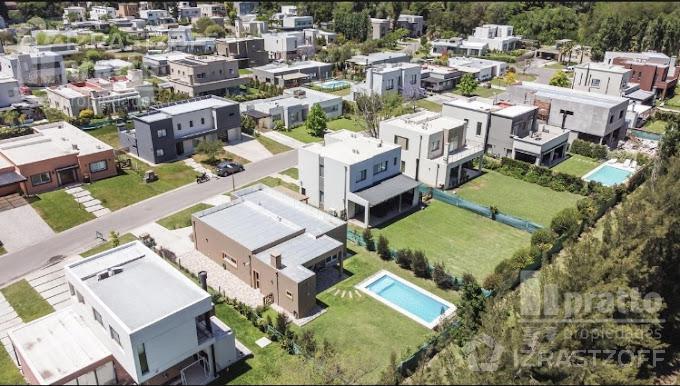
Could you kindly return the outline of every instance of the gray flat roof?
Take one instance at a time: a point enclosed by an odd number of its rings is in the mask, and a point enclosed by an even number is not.
[[[518,87],[537,92],[535,95],[575,102],[610,108],[618,105],[622,103],[627,103],[627,99],[622,97],[618,97],[595,93],[548,85],[531,82],[522,82],[522,85],[512,86],[510,87]]]
[[[370,206],[373,206],[381,203],[397,195],[419,186],[419,182],[403,174],[398,174],[393,177],[384,180],[373,186],[354,193],[368,202]]]
[[[92,292],[130,331],[134,331],[199,302],[205,302],[208,309],[211,304],[210,295],[170,265],[139,241],[135,241],[93,256],[65,267],[81,280]],[[122,267],[122,272],[111,275],[107,278],[99,280],[97,275],[114,267]]]
[[[316,274],[303,266],[309,262],[342,246],[342,243],[326,235],[316,238],[309,234],[302,234],[257,254],[256,257],[264,263],[269,264],[271,254],[275,252],[281,254],[283,268],[280,272],[296,282],[301,282]]]
[[[19,182],[26,181],[26,177],[23,176],[13,171],[9,171],[9,172],[0,173],[0,187],[10,185]]]
[[[237,103],[230,100],[212,95],[207,96],[209,97],[200,97],[196,98],[164,105],[151,107],[149,113],[134,117],[144,122],[153,122],[170,117],[204,109],[235,105]]]

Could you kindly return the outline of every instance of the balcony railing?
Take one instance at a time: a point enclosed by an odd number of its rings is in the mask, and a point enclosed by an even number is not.
[[[449,164],[476,154],[476,153],[483,152],[483,146],[479,145],[469,146],[465,146],[457,149],[450,152],[442,157],[442,162],[445,164]]]

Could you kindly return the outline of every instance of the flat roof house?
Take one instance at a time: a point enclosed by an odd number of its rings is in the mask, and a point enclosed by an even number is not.
[[[116,9],[112,7],[102,6],[92,6],[89,10],[89,15],[90,20],[98,21],[101,20],[106,20],[111,19],[116,17]]]
[[[352,94],[355,99],[360,94],[370,94],[375,93],[382,96],[390,92],[397,92],[406,99],[417,99],[424,93],[421,89],[421,65],[413,63],[387,63],[366,68],[365,81],[352,87]]]
[[[120,71],[125,68],[134,69],[134,64],[128,61],[123,60],[114,58],[115,59],[100,60],[95,62],[94,73],[94,78],[107,78],[115,75]]]
[[[302,30],[308,28],[313,28],[313,16],[285,15],[282,20],[281,26],[283,30]]]
[[[473,98],[445,102],[443,106],[442,115],[464,121],[466,128],[466,140],[469,145],[478,147],[493,155],[507,157],[548,167],[552,166],[562,160],[565,156],[568,145],[569,131],[553,126],[538,123],[538,107],[526,105],[512,105],[508,103],[490,104]]]
[[[208,95],[224,96],[238,92],[239,86],[246,83],[248,79],[239,75],[237,60],[218,56],[192,56],[182,59],[178,59],[169,61],[169,82],[174,91],[186,93],[191,97],[197,96]]]
[[[253,14],[239,15],[234,22],[234,26],[235,32],[236,37],[260,36],[268,31],[268,25],[267,21],[261,21],[256,19],[256,15]]]
[[[634,52],[613,52],[609,51],[605,53],[604,63],[619,65],[632,70],[630,82],[639,84],[640,90],[653,92],[662,99],[672,97],[676,87],[680,73],[680,66],[677,66],[675,56],[669,57],[662,53],[654,52],[632,53]]]
[[[469,73],[475,76],[480,81],[488,81],[495,77],[503,75],[507,68],[507,63],[503,62],[484,59],[463,57],[452,57],[448,59],[448,66],[456,69],[464,73]]]
[[[303,31],[280,31],[282,32],[262,33],[261,36],[264,40],[264,49],[268,52],[270,60],[284,60],[307,59],[315,54],[315,45],[305,43],[305,36]]]
[[[208,95],[178,102],[151,107],[147,113],[138,115],[133,118],[134,129],[119,131],[119,138],[122,146],[142,158],[153,163],[170,162],[184,156],[191,155],[200,141],[209,140],[220,140],[230,142],[240,140],[241,136],[239,106],[236,102],[212,95]]]
[[[22,101],[22,96],[20,92],[18,80],[10,77],[4,77],[0,79],[0,110],[10,106],[15,103],[18,103]]]
[[[193,55],[183,52],[171,51],[171,52],[155,54],[147,54],[143,56],[142,61],[143,68],[155,75],[162,76],[169,74],[170,71],[169,66],[170,61],[185,59],[190,57]]]
[[[390,32],[391,28],[391,21],[388,19],[374,18],[370,18],[371,26],[371,32],[370,39],[381,39]]]
[[[465,169],[473,169],[471,164],[474,159],[480,161],[484,154],[484,149],[481,143],[468,142],[466,136],[467,124],[462,120],[443,116],[439,113],[428,111],[422,111],[400,116],[380,122],[379,137],[384,141],[401,146],[401,172],[410,177],[431,186],[447,189],[457,186],[464,181]]]
[[[112,147],[70,124],[65,121],[32,126],[33,134],[7,139],[0,141],[0,169],[6,172],[0,172],[0,189],[6,194],[21,190],[24,194],[34,194],[49,191],[64,186],[83,181],[93,181],[117,175],[115,157]]]
[[[401,146],[380,139],[367,137],[347,130],[339,130],[325,135],[323,143],[314,143],[298,149],[298,164],[301,193],[309,197],[309,203],[363,227],[376,226],[415,207],[419,201],[418,182],[400,172],[401,162]]]
[[[258,184],[232,193],[234,199],[229,203],[221,205],[193,214],[192,223],[196,249],[222,266],[241,280],[262,293],[266,301],[277,305],[290,313],[296,318],[303,318],[316,312],[316,274],[324,268],[339,265],[339,272],[342,272],[342,260],[345,254],[346,223],[274,189]]]
[[[423,34],[424,20],[423,16],[417,15],[400,14],[396,22],[397,28],[404,28],[409,30],[409,36],[413,38],[419,37]]]
[[[467,41],[469,43],[482,43],[487,45],[489,50],[496,51],[511,51],[516,49],[521,39],[521,36],[513,36],[513,26],[510,25],[485,24],[480,27],[476,27],[473,35],[468,36]]]
[[[216,48],[216,39],[211,37],[202,37],[194,38],[191,26],[178,26],[175,28],[169,28],[157,31],[164,33],[169,37],[167,42],[169,50],[185,52],[192,54],[199,55],[211,54],[215,52]]]
[[[430,91],[439,92],[453,89],[455,87],[462,76],[462,72],[450,67],[427,64],[421,67],[421,87],[426,90]]]
[[[396,52],[386,51],[384,52],[378,52],[365,55],[356,55],[345,61],[350,65],[360,67],[362,72],[366,67],[389,63],[395,63],[410,62],[411,57],[407,54],[402,52]]]
[[[312,81],[319,81],[327,79],[331,77],[331,71],[333,64],[309,60],[311,61],[303,61],[293,62],[289,64],[283,63],[270,63],[263,66],[251,68],[253,76],[257,81],[275,85],[282,88],[296,87]]]
[[[538,107],[537,119],[549,125],[570,130],[569,139],[570,144],[576,138],[599,144],[607,145],[612,148],[616,147],[619,140],[625,136],[627,128],[625,117],[629,102],[626,98],[575,90],[530,82],[522,82],[522,84],[509,87],[508,91],[510,103],[528,105]]]
[[[309,111],[314,105],[318,104],[329,119],[335,118],[342,115],[342,97],[335,95],[300,87],[284,90],[283,95],[271,98],[246,102],[240,105],[241,113],[252,116],[259,122],[259,127],[273,129],[275,121],[282,120],[286,128],[294,128],[304,123],[307,118]],[[255,111],[258,114],[251,114]]]
[[[476,42],[465,40],[458,37],[447,39],[437,39],[431,42],[432,48],[431,46],[430,56],[452,55],[479,56],[486,54],[489,48],[487,43],[483,42]]]
[[[61,54],[50,52],[32,52],[27,53],[0,55],[0,77],[11,77],[17,80],[20,85],[35,86],[46,86],[65,83],[67,78],[63,58]]]
[[[269,63],[268,54],[264,47],[264,39],[256,37],[250,37],[246,38],[225,38],[216,40],[216,54],[238,60],[238,68],[244,68],[261,66]]]
[[[135,241],[67,265],[64,270],[72,301],[70,305],[56,312],[10,331],[9,337],[25,378],[32,384],[206,384],[215,379],[220,371],[235,363],[239,358],[234,332],[213,315],[213,306],[210,295],[140,242]]]

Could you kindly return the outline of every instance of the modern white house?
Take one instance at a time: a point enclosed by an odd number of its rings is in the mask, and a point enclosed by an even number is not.
[[[261,21],[256,19],[256,15],[252,14],[248,14],[244,15],[238,16],[234,23],[234,28],[236,37],[260,36],[263,34],[268,32],[268,23],[265,21]]]
[[[112,7],[102,6],[92,6],[89,10],[89,16],[90,20],[98,21],[103,20],[107,20],[112,19],[116,17],[116,9]]]
[[[406,28],[409,32],[409,36],[413,38],[421,36],[423,34],[424,20],[423,16],[418,15],[400,14],[396,24],[398,28]]]
[[[282,22],[282,28],[285,30],[302,30],[308,28],[313,28],[313,16],[287,16],[289,15],[283,17]]]
[[[171,17],[168,11],[163,9],[147,9],[141,10],[140,8],[140,18],[146,20],[147,25],[158,25],[163,23],[163,21],[168,19]]]
[[[464,73],[469,73],[475,76],[478,81],[487,81],[493,79],[494,77],[501,76],[507,71],[507,63],[503,62],[484,59],[464,57],[452,57],[448,59],[448,66],[456,69]]]
[[[312,56],[315,52],[315,44],[306,44],[304,31],[281,31],[283,32],[266,33],[260,34],[264,39],[264,48],[269,54],[269,59],[274,60],[283,60],[304,59]]]
[[[206,384],[215,379],[220,372],[239,360],[242,354],[237,348],[234,332],[213,315],[213,306],[210,294],[186,277],[139,241],[135,241],[67,265],[64,271],[72,301],[71,305],[49,315],[31,322],[11,331],[9,336],[24,376],[30,384]]]
[[[467,41],[469,43],[482,43],[487,45],[489,50],[494,51],[511,51],[517,48],[518,43],[521,39],[521,36],[514,36],[513,31],[513,25],[484,24],[480,27],[476,27],[473,35],[468,36]]]
[[[20,85],[35,86],[46,86],[65,83],[67,79],[62,55],[51,52],[33,52],[29,53],[24,53],[4,55],[0,55],[0,77],[11,77],[17,80]]]
[[[332,74],[331,72],[333,64],[310,60],[308,61],[296,61],[289,64],[274,62],[261,66],[251,68],[253,76],[257,81],[274,85],[278,87],[285,88],[295,87],[313,81],[322,81],[330,78]]]
[[[639,85],[629,84],[633,71],[622,66],[595,62],[590,62],[574,66],[574,74],[572,82],[572,89],[614,96],[622,96],[629,94],[628,90],[634,88],[639,89]],[[648,97],[653,99],[655,93],[639,90],[643,93],[647,93]]]
[[[456,186],[465,181],[467,173],[473,169],[472,161],[476,159],[481,169],[481,160],[484,154],[484,149],[481,143],[468,141],[466,135],[467,125],[465,121],[449,117],[445,117],[438,113],[429,111],[421,111],[415,113],[399,116],[380,122],[379,136],[383,141],[396,144],[401,147],[401,172],[414,179],[434,187],[448,189]]]
[[[87,11],[85,7],[75,6],[69,6],[64,8],[63,20],[64,24],[70,24],[71,20],[76,21],[85,21],[87,15]]]
[[[488,44],[484,42],[475,42],[462,39],[458,37],[447,39],[435,39],[431,44],[430,56],[454,55],[477,56],[485,55],[488,52],[489,48]]]
[[[22,101],[22,96],[20,92],[19,85],[18,81],[16,79],[7,77],[8,78],[0,78],[0,110],[10,106],[15,103],[18,103]]]
[[[249,115],[255,119],[258,123],[258,127],[272,129],[275,121],[279,120],[283,121],[286,128],[293,128],[304,123],[312,107],[318,104],[322,109],[328,119],[336,118],[342,116],[342,97],[306,88],[298,87],[284,90],[283,95],[271,98],[245,102],[240,104],[241,114]]]
[[[419,201],[418,182],[400,172],[401,162],[401,147],[390,142],[345,130],[339,130],[325,135],[323,143],[314,143],[298,149],[298,160],[300,192],[308,197],[308,203],[363,227],[376,226],[415,207]]]
[[[360,94],[373,94],[384,95],[390,92],[397,92],[407,100],[416,99],[422,96],[423,92],[421,88],[421,68],[420,64],[402,62],[404,63],[390,63],[373,66],[366,69],[365,78],[364,82],[352,86],[352,95],[354,99]]]
[[[129,69],[134,69],[134,64],[128,61],[123,60],[114,58],[115,59],[100,60],[95,62],[94,73],[94,78],[107,78],[115,75],[122,70],[126,68]]]

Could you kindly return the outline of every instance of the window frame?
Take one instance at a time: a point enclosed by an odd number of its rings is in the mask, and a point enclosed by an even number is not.
[[[93,307],[92,306],[93,316],[94,320],[98,322],[103,328],[104,325],[103,320],[101,314]]]
[[[108,160],[98,160],[100,161],[91,162],[89,165],[89,167],[90,173],[95,173],[105,171],[108,169]],[[94,170],[93,167],[95,165],[100,164],[103,163],[103,168],[101,168]]]
[[[367,169],[362,169],[358,174],[356,178],[355,177],[355,182],[357,183],[365,181],[367,178]]]
[[[120,337],[116,330],[111,326],[109,324],[109,330],[111,339],[115,341],[121,348],[122,346],[122,345],[120,341]]]
[[[51,174],[48,170],[47,172],[43,172],[36,174],[30,176],[30,178],[32,186],[37,186],[47,184],[51,182],[52,180]],[[34,179],[36,177],[40,177],[40,180],[37,184]],[[47,179],[46,181],[42,179],[43,176],[47,175]]]

